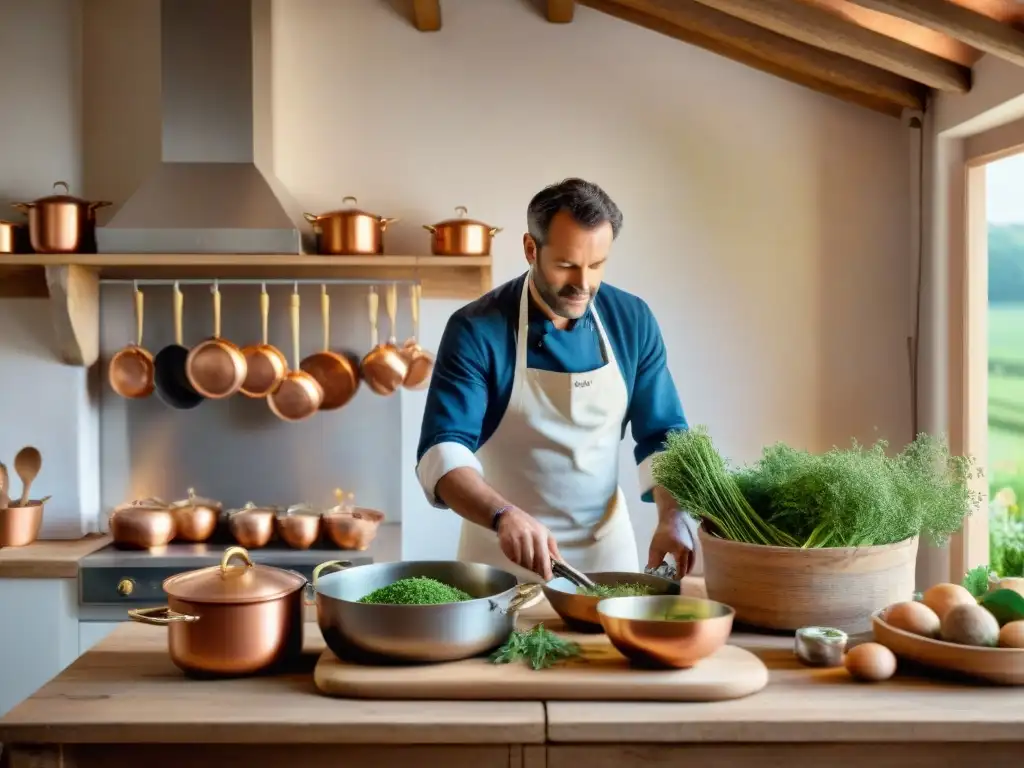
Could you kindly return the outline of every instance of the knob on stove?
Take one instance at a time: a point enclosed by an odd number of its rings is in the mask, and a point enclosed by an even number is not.
[[[120,581],[117,586],[117,591],[120,596],[129,596],[133,591],[135,584],[133,580],[129,578],[125,578]]]

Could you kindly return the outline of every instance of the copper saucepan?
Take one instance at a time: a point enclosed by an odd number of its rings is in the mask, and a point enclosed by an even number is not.
[[[359,386],[360,380],[358,365],[347,357],[330,349],[330,299],[325,286],[321,287],[321,310],[323,330],[323,350],[308,356],[301,361],[300,367],[314,378],[320,385],[324,394],[319,410],[333,410],[341,407],[349,402],[355,394]]]
[[[17,254],[29,252],[28,234],[27,227],[22,223],[0,220],[0,254]]]
[[[503,230],[499,227],[492,227],[482,222],[466,218],[469,210],[464,206],[459,206],[455,209],[459,216],[433,225],[423,225],[432,235],[432,254],[440,256],[451,256],[490,255],[493,236]]]
[[[255,564],[244,547],[230,547],[224,552],[219,565],[174,575],[162,582],[169,604],[156,608],[130,610],[129,617],[134,621],[168,628],[169,653],[173,663],[187,674],[206,676],[241,676],[267,671],[297,659],[301,655],[303,638],[303,595],[307,582],[301,574],[269,566]]]
[[[65,192],[38,199],[29,203],[14,203],[13,207],[27,214],[30,240],[33,250],[38,253],[78,253],[95,251],[95,210],[113,204],[106,201],[90,201],[71,196],[67,182],[58,181],[52,187],[63,187]]]
[[[276,390],[268,396],[267,401],[272,412],[283,420],[292,422],[305,419],[317,412],[324,397],[324,391],[317,379],[301,368],[300,351],[300,300],[297,285],[292,295],[290,308],[294,366],[286,375]]]
[[[408,365],[395,343],[395,316],[397,309],[397,289],[393,283],[387,288],[386,299],[387,309],[391,324],[391,337],[387,343],[378,343],[378,328],[377,323],[379,299],[375,289],[371,289],[368,301],[373,347],[360,363],[363,377],[374,392],[380,395],[391,395],[401,386],[408,372]]]
[[[434,366],[434,356],[418,343],[421,289],[421,285],[415,284],[410,287],[410,303],[413,326],[413,336],[405,342],[401,350],[402,355],[407,365],[407,371],[403,384],[405,388],[413,390],[423,389],[427,385]]]
[[[113,510],[108,521],[108,527],[116,547],[124,549],[148,549],[165,546],[173,540],[177,532],[174,516],[169,506],[161,500],[149,498],[120,505]]]
[[[311,223],[317,236],[318,252],[324,255],[383,255],[383,235],[389,224],[396,222],[398,218],[386,218],[353,207],[318,215],[304,213],[304,218]],[[351,203],[354,207],[358,202],[355,197],[348,196],[343,199],[343,203]]]
[[[189,488],[187,499],[172,502],[170,508],[175,524],[176,534],[175,538],[189,542],[203,542],[210,538],[215,530],[223,508],[222,502],[197,496],[193,488]]]
[[[247,372],[246,359],[237,345],[221,337],[221,296],[218,284],[215,280],[212,291],[213,299],[214,331],[212,337],[202,342],[190,350],[186,363],[186,370],[189,381],[198,393],[209,399],[219,399],[228,397],[238,392],[244,383]]]
[[[154,390],[154,378],[155,368],[153,355],[142,346],[142,340],[144,320],[144,301],[143,294],[136,285],[134,290],[136,325],[136,342],[121,349],[113,357],[109,365],[108,376],[111,387],[116,393],[125,398],[138,399],[150,396]]]
[[[263,398],[272,393],[279,385],[286,375],[288,367],[286,358],[278,348],[270,344],[268,340],[269,298],[265,284],[261,287],[260,308],[262,326],[262,343],[250,345],[242,349],[242,353],[246,360],[246,376],[240,391],[246,396],[252,398]]]

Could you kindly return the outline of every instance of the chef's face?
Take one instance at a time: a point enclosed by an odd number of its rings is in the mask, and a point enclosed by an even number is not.
[[[533,281],[540,296],[556,315],[572,320],[578,319],[585,314],[602,281],[605,266],[613,240],[613,227],[608,221],[593,228],[586,228],[577,223],[567,211],[560,211],[552,220],[546,240],[541,244],[536,243],[530,234],[524,235],[524,248],[527,260],[533,268]]]

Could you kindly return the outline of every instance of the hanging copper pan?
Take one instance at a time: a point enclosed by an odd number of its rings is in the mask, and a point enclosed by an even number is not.
[[[190,382],[195,390],[205,397],[211,399],[219,399],[228,397],[238,392],[245,380],[247,371],[246,359],[237,345],[220,337],[221,327],[221,296],[218,284],[215,280],[212,291],[213,295],[214,335],[191,349],[186,362],[186,371]]]
[[[151,353],[142,346],[142,339],[144,320],[144,302],[143,295],[136,285],[134,290],[136,325],[136,342],[118,351],[111,360],[108,371],[109,383],[115,392],[125,398],[138,399],[150,396],[154,390],[154,359]]]
[[[499,227],[492,227],[482,222],[466,218],[469,210],[464,206],[458,206],[456,210],[458,217],[440,222],[434,225],[423,225],[425,230],[431,232],[432,254],[442,256],[453,256],[490,255],[493,236],[503,230]]]
[[[300,366],[302,370],[310,374],[322,387],[324,394],[319,410],[333,410],[341,407],[350,401],[358,389],[360,380],[358,366],[346,356],[330,350],[330,299],[325,286],[321,286],[321,309],[323,329],[323,350],[310,355],[303,359]]]
[[[413,323],[413,336],[405,342],[401,350],[402,355],[407,365],[407,371],[403,384],[405,388],[413,390],[423,389],[428,383],[434,364],[434,356],[418,343],[419,329],[420,301],[422,287],[418,284],[413,284],[409,289],[411,312]]]
[[[294,367],[286,375],[276,390],[268,396],[267,401],[272,412],[283,420],[292,422],[305,419],[317,412],[324,397],[324,390],[313,376],[301,369],[300,358],[300,298],[296,287],[291,298],[291,321]]]
[[[262,326],[262,343],[250,345],[241,350],[246,362],[246,376],[240,391],[246,396],[252,398],[262,398],[267,396],[277,388],[286,375],[288,367],[284,354],[276,347],[270,344],[268,340],[269,298],[265,284],[261,287],[260,308]]]
[[[362,359],[361,368],[363,377],[374,392],[380,395],[391,395],[401,386],[408,371],[407,363],[396,346],[394,336],[397,299],[396,287],[392,284],[387,289],[386,302],[391,324],[392,335],[387,343],[378,343],[378,314],[379,298],[375,289],[371,287],[368,302],[373,346],[368,354]]]

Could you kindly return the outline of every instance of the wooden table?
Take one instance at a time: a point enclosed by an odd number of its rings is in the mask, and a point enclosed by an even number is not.
[[[224,681],[188,681],[168,660],[165,633],[157,628],[126,623],[0,721],[0,741],[10,746],[11,768],[122,766],[213,768],[243,764],[313,768],[330,765],[429,768],[626,768],[634,765],[709,767],[747,766],[908,768],[912,766],[1018,766],[1024,749],[1024,691],[950,684],[909,677],[871,686],[851,682],[842,670],[811,671],[794,662],[789,638],[734,634],[733,642],[758,652],[772,671],[769,686],[758,695],[735,701],[710,704],[331,700],[316,693],[310,672],[324,644],[315,625],[308,625],[302,668],[289,675]]]

